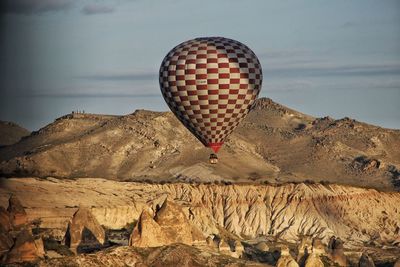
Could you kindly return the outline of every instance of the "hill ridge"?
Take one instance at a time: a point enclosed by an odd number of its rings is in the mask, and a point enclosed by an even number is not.
[[[246,118],[227,140],[220,153],[220,163],[216,165],[207,164],[210,151],[193,137],[170,112],[158,112],[139,110],[127,115],[79,114],[68,114],[57,119],[52,123],[11,146],[0,148],[0,176],[35,176],[44,177],[51,176],[67,178],[76,177],[99,177],[122,180],[167,180],[207,182],[216,181],[261,183],[265,181],[277,183],[294,181],[299,182],[307,180],[333,182],[392,190],[398,188],[400,181],[400,151],[396,150],[396,144],[400,144],[400,130],[392,130],[370,125],[347,118],[336,120],[329,117],[317,118],[298,112],[279,104],[268,98],[260,98]]]

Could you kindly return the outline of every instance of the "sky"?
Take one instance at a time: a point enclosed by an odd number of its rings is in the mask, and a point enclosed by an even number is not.
[[[256,1],[222,0],[218,1],[160,0],[2,0],[0,15],[0,120],[13,121],[30,130],[37,130],[57,118],[74,110],[84,110],[88,113],[117,114],[128,114],[137,109],[164,111],[169,110],[160,93],[157,75],[160,63],[169,50],[181,42],[198,37],[211,36],[221,36],[237,40],[249,46],[258,56],[263,68],[264,80],[260,95],[297,110],[317,117],[330,116],[338,119],[346,116],[383,127],[400,129],[400,0],[366,0],[306,1],[296,0]]]

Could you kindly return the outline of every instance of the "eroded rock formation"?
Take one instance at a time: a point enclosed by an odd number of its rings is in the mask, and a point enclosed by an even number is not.
[[[35,243],[35,239],[33,237],[31,232],[27,229],[23,229],[17,236],[14,244],[10,251],[7,254],[6,263],[12,263],[31,262],[40,259],[38,258],[43,256],[43,242],[41,248],[39,243]]]
[[[160,209],[156,212],[154,218],[151,214],[149,210],[143,210],[137,223],[131,235],[129,243],[131,246],[146,247],[153,247],[172,244],[173,243],[181,243],[191,245],[198,242],[204,242],[205,238],[199,229],[192,225],[180,206],[169,200],[165,200]]]
[[[9,199],[9,203],[7,211],[8,211],[11,224],[14,229],[19,229],[27,225],[28,221],[26,212],[20,201],[15,195],[11,195]]]
[[[262,241],[260,242],[258,242],[255,247],[257,249],[262,252],[270,251],[269,250],[269,246],[265,243],[267,242]]]
[[[361,256],[359,261],[359,265],[357,266],[362,267],[375,267],[374,261],[372,259],[367,253],[363,252]]]
[[[228,242],[224,239],[220,239],[218,245],[218,251],[222,254],[231,256],[232,253],[231,248]]]
[[[308,236],[304,236],[302,237],[301,237],[300,241],[297,247],[298,254],[297,257],[297,262],[303,267],[307,258],[311,253],[312,247],[312,237]]]
[[[171,201],[167,199],[156,213],[154,219],[160,226],[163,232],[169,240],[173,240],[173,243],[177,243],[192,244],[196,242],[201,242],[205,240],[205,238],[200,230],[193,226],[180,206]]]
[[[313,252],[307,257],[307,259],[304,266],[307,267],[324,267],[324,265],[319,255]]]
[[[214,236],[209,236],[206,238],[206,242],[208,246],[212,249],[216,251],[218,251],[218,243],[216,239],[215,240]]]
[[[234,256],[238,258],[242,258],[243,256],[244,251],[245,251],[244,247],[240,241],[238,240],[233,240],[232,243],[233,252],[235,253]]]
[[[130,246],[143,247],[156,247],[164,245],[168,243],[167,239],[160,226],[157,222],[154,221],[153,216],[149,213],[151,211],[143,210],[135,227],[130,237],[129,244]]]
[[[290,254],[289,249],[287,246],[282,246],[281,249],[280,254],[281,254],[276,264],[276,267],[299,267],[298,263],[296,262]]]
[[[8,200],[8,206],[7,210],[0,206],[0,263],[15,264],[26,262],[33,262],[43,258],[45,253],[44,251],[43,240],[39,237],[34,237],[32,233],[31,226],[27,219],[27,215],[24,208],[21,204],[19,200],[14,194]]]
[[[0,206],[0,224],[5,232],[10,230],[12,226],[10,220],[10,216],[8,212],[4,207]]]
[[[105,241],[105,231],[95,218],[90,212],[87,208],[82,207],[77,210],[68,226],[64,241],[66,245],[70,247],[73,252],[79,252],[83,251],[86,247],[92,247],[101,246]]]
[[[9,250],[10,250],[14,243],[12,236],[9,234],[9,230],[7,230],[1,223],[0,226],[0,263],[2,258]]]
[[[321,255],[331,255],[332,259],[343,266],[347,261],[342,240],[355,241],[352,246],[361,241],[371,239],[368,233],[374,233],[377,244],[395,247],[398,236],[395,228],[398,222],[399,210],[396,204],[399,199],[398,193],[383,193],[378,191],[332,185],[327,186],[317,185],[290,184],[284,186],[210,185],[167,184],[163,185],[112,182],[98,179],[79,179],[75,181],[51,181],[30,179],[9,179],[15,183],[4,183],[7,189],[13,192],[12,188],[26,188],[21,202],[28,203],[27,213],[28,221],[40,219],[44,225],[56,226],[58,222],[63,227],[68,224],[58,219],[59,215],[71,213],[71,217],[79,218],[80,230],[84,223],[98,217],[102,222],[109,223],[116,222],[112,216],[120,216],[116,225],[121,225],[126,220],[139,219],[131,236],[131,243],[138,247],[151,246],[163,246],[177,242],[184,242],[205,247],[210,251],[232,257],[240,257],[244,249],[240,240],[247,238],[243,233],[244,227],[248,233],[256,232],[263,227],[269,230],[261,236],[265,237],[266,242],[275,242],[281,240],[299,244],[293,251],[292,257],[298,259],[304,258],[304,262],[297,260],[300,266],[320,263],[321,258],[325,264],[329,259]],[[255,253],[255,259],[265,260],[271,264],[275,264],[279,256],[274,254],[274,243],[252,243],[250,247],[246,242],[246,258],[251,253]],[[44,198],[37,198],[34,189],[47,193],[46,209],[39,209]],[[324,244],[329,242],[328,233],[337,232],[341,236],[330,241],[328,254],[324,254]],[[92,205],[90,210],[76,212],[75,200],[85,206]],[[9,214],[3,209],[1,219],[6,222]],[[109,203],[118,203],[117,212],[111,212],[113,208]],[[205,237],[195,238],[200,229]],[[61,198],[67,191],[70,195],[68,199]],[[215,245],[217,240],[222,240],[218,250]],[[32,255],[32,245],[25,259]],[[5,247],[13,245],[5,239]],[[376,232],[383,229],[384,237]],[[357,263],[359,258],[352,259],[351,263]],[[201,243],[207,239],[209,247]],[[282,263],[294,265],[290,260]],[[62,208],[67,202],[71,207]],[[123,210],[129,213],[124,217]],[[90,215],[92,210],[96,211],[94,215]],[[24,186],[24,182],[28,182],[29,186]],[[53,209],[48,203],[55,206]],[[81,193],[87,197],[82,198]],[[0,194],[0,200],[4,194]]]
[[[328,249],[330,254],[330,258],[332,261],[340,266],[344,267],[348,266],[347,258],[346,257],[344,251],[344,245],[343,241],[339,238],[332,236],[330,240],[328,245]]]
[[[156,209],[156,205],[161,205],[166,196],[177,201],[184,207],[182,210],[191,223],[203,232],[205,236],[218,235],[221,227],[238,236],[254,237],[261,235],[273,236],[297,244],[302,236],[320,236],[324,243],[328,243],[330,236],[335,235],[348,244],[355,245],[373,240],[378,245],[399,246],[400,212],[396,203],[400,203],[400,193],[388,193],[375,190],[336,185],[306,184],[289,184],[280,186],[264,185],[193,185],[180,183],[163,185],[135,183],[124,183],[100,179],[78,179],[74,181],[64,181],[55,179],[41,180],[30,178],[20,178],[18,179],[8,179],[3,182],[4,187],[0,189],[0,201],[4,207],[9,199],[2,196],[12,193],[20,198],[22,202],[26,203],[29,220],[41,219],[44,227],[62,230],[65,234],[65,228],[78,205],[90,206],[94,217],[107,228],[118,229],[138,219],[143,209]],[[45,200],[37,193],[46,194]],[[68,194],[68,198],[60,197]],[[25,189],[22,193],[20,187]]]
[[[324,267],[324,264],[321,258],[321,255],[325,255],[326,254],[325,249],[325,247],[320,238],[314,238],[312,242],[312,246],[311,253],[307,258],[304,265],[306,267]],[[300,266],[303,266],[301,263]]]

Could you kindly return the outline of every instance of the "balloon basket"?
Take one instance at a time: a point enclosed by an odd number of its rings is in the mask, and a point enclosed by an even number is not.
[[[218,162],[218,156],[216,154],[212,153],[211,155],[210,153],[209,162],[211,164],[217,164]]]

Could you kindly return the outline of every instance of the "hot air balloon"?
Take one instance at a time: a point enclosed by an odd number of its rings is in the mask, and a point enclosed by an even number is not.
[[[227,138],[248,113],[255,101],[261,89],[262,81],[262,70],[260,62],[252,50],[242,43],[231,39],[220,37],[202,37],[183,42],[171,50],[162,61],[159,73],[159,81],[162,94],[168,106],[175,115],[183,124],[204,146],[210,147],[216,154]],[[210,162],[215,163],[216,157],[213,153],[210,157]]]

